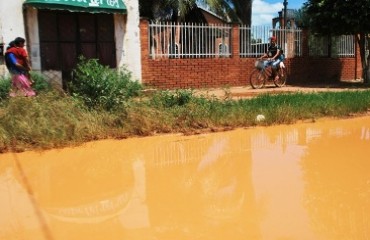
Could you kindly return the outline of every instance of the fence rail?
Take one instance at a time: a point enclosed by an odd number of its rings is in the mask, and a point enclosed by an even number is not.
[[[149,36],[150,58],[226,58],[231,57],[232,53],[232,26],[227,24],[207,24],[150,22],[149,26]],[[302,56],[302,30],[298,29],[280,29],[264,26],[254,26],[250,27],[241,25],[239,27],[239,54],[240,58],[257,57],[266,52],[269,41],[269,37],[273,35],[277,36],[277,44],[281,47],[288,58]],[[330,38],[311,35],[309,39],[309,56],[316,56],[341,57],[355,57],[355,45],[354,36],[339,36]]]
[[[355,57],[355,36],[351,35],[341,35],[343,36],[338,36],[334,37],[335,49],[336,50],[332,50],[334,56],[341,57]]]
[[[185,24],[187,23],[150,23],[149,27],[150,45],[150,57],[155,58],[202,58],[223,57],[227,57],[231,56],[230,48],[231,30],[231,26],[227,25]]]
[[[348,57],[355,57],[355,37],[352,35],[345,35],[329,37],[327,36],[319,36],[311,35],[308,40],[309,48],[309,55],[319,57],[335,57],[339,58]]]
[[[250,27],[246,26],[239,26],[240,36],[240,57],[253,57],[260,56],[266,52],[269,42],[269,38],[273,35],[277,37],[277,43],[283,50],[287,58],[288,57],[302,56],[301,38],[302,30],[298,29],[274,29],[270,27],[264,26],[254,26]]]

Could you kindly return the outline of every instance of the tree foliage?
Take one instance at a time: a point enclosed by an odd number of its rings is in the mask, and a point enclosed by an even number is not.
[[[370,32],[370,26],[369,16],[370,12],[370,0],[308,0],[304,5],[305,10],[309,16],[309,23],[310,27],[317,31],[322,33],[345,34],[356,34],[362,32]]]
[[[139,0],[140,11],[140,15],[146,17],[150,19],[163,20],[169,20],[174,21],[187,19],[186,18],[187,15],[197,8],[197,1],[205,4],[209,7],[211,11],[229,21],[242,23],[247,25],[251,25],[251,16],[252,0],[198,0],[200,1],[192,0],[155,0],[151,1],[145,0]]]
[[[154,0],[150,1],[146,0],[139,0],[140,14],[141,16],[146,17],[152,20],[167,21],[176,21],[184,19],[192,10],[196,8],[196,0]]]
[[[203,0],[200,2],[203,2],[210,6],[211,9],[217,14],[221,16],[225,16],[231,20],[232,21],[237,22],[248,25],[250,26],[251,24],[252,2],[252,0]]]
[[[353,34],[355,35],[360,48],[360,53],[362,64],[364,82],[368,82],[369,62],[369,56],[366,56],[366,43],[369,43],[370,23],[369,19],[370,11],[370,0],[307,0],[303,8],[307,15],[309,28],[318,33],[334,35],[349,34]],[[370,49],[370,44],[367,48]]]
[[[296,10],[294,14],[295,21],[296,25],[300,28],[307,28],[309,24],[308,22],[309,20],[307,13],[303,8]]]

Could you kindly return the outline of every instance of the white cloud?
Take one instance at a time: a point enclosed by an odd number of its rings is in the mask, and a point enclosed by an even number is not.
[[[282,2],[276,3],[268,3],[262,0],[253,0],[252,7],[252,25],[254,26],[263,25],[267,25],[271,26],[272,24],[272,20],[273,18],[278,16],[278,12],[282,10],[283,8],[283,4]]]

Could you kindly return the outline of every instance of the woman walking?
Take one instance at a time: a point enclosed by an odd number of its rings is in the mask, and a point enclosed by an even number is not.
[[[36,95],[35,91],[31,88],[32,83],[29,72],[31,69],[29,61],[27,52],[24,48],[25,42],[25,38],[17,37],[14,41],[10,43],[6,51],[5,56],[6,65],[9,71],[12,76],[12,88],[10,94],[11,97],[20,96],[34,96]]]

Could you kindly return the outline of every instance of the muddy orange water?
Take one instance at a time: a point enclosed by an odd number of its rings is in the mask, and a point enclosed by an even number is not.
[[[157,240],[240,240],[370,240],[370,116],[347,120],[325,120],[314,123],[237,130],[228,132],[190,136],[173,135],[93,142],[80,147],[38,152],[0,154],[0,239],[9,240]]]

